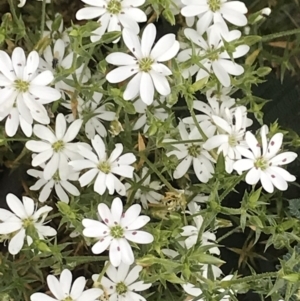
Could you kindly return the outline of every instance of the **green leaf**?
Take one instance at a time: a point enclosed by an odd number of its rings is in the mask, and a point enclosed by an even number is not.
[[[261,36],[249,35],[250,36],[243,37],[242,42],[242,44],[247,44],[245,45],[251,46],[257,43],[262,40],[262,37]]]
[[[182,279],[178,277],[177,277],[175,273],[170,273],[172,274],[163,274],[161,275],[163,279],[164,279],[171,283],[181,284],[185,284],[186,282]]]
[[[116,97],[115,99],[114,97],[114,101],[119,105],[124,108],[125,112],[129,114],[134,114],[136,113],[133,103],[129,101],[125,101],[124,99],[120,97]]]
[[[219,265],[226,263],[224,261],[220,259],[209,254],[206,254],[202,252],[200,252],[196,250],[196,252],[194,252],[188,257],[190,261],[191,260],[195,260],[200,263],[204,264],[208,264]]]
[[[256,72],[259,77],[264,77],[268,75],[272,70],[272,68],[268,67],[261,67],[259,68],[258,68]]]
[[[101,43],[106,44],[110,43],[117,39],[121,36],[121,32],[119,31],[110,31],[112,32],[108,32],[103,35],[100,41]]]
[[[75,263],[78,265],[93,262],[102,262],[106,260],[108,260],[108,256],[69,256],[71,257],[66,257],[64,258],[68,264]]]
[[[173,270],[181,266],[181,263],[175,262],[177,261],[162,258],[158,258],[152,255],[148,255],[136,260],[136,262],[138,265],[145,266],[151,266],[155,264],[161,265],[162,266],[167,270]]]
[[[174,15],[170,9],[165,9],[162,14],[163,16],[172,26],[175,25],[176,21],[175,22],[175,17]]]
[[[205,77],[197,81],[190,86],[189,91],[192,93],[194,93],[198,91],[203,89],[207,82],[209,77]]]
[[[296,218],[300,219],[300,198],[296,198],[298,199],[293,199],[289,200],[289,210],[292,216],[296,217]]]
[[[259,189],[255,191],[250,193],[248,200],[248,204],[250,208],[255,209],[261,193],[262,187],[259,188]]]
[[[216,172],[219,173],[223,173],[225,170],[225,159],[223,153],[220,153],[218,156],[217,162],[216,165]]]

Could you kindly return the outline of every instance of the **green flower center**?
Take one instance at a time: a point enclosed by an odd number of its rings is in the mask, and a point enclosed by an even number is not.
[[[189,155],[196,158],[200,154],[201,150],[201,146],[200,145],[196,145],[192,144],[188,149],[188,151]]]
[[[128,290],[126,284],[122,282],[119,282],[116,286],[116,290],[119,296],[120,295],[125,294],[127,291]]]
[[[139,61],[139,67],[141,71],[145,72],[149,72],[151,70],[152,66],[152,64],[155,62],[150,58],[144,58]]]
[[[221,6],[221,1],[219,0],[209,0],[208,3],[209,7],[212,12],[216,12],[216,11],[220,10]]]
[[[106,174],[109,174],[111,170],[111,167],[109,162],[105,161],[100,163],[99,162],[98,169],[101,171]]]
[[[61,180],[59,176],[59,172],[58,171],[53,175],[52,179],[56,182],[59,182]]]
[[[18,79],[14,82],[15,84],[15,88],[21,92],[27,92],[29,89],[30,83],[19,79]]]
[[[214,49],[210,49],[212,50],[207,53],[208,57],[209,60],[211,61],[215,61],[219,59],[219,53],[215,51],[217,50]]]
[[[52,149],[53,147],[54,152],[59,152],[63,150],[64,148],[64,143],[65,145],[64,141],[60,140],[56,141],[56,142],[52,144]]]
[[[34,222],[34,220],[30,218],[27,218],[22,220],[23,224],[23,227],[26,228],[30,227]]]
[[[113,238],[118,239],[123,237],[124,235],[124,229],[119,225],[117,225],[110,228],[110,234]]]
[[[235,147],[237,144],[237,140],[235,136],[234,135],[230,135],[229,138],[228,142],[231,147]]]
[[[265,158],[261,157],[257,159],[255,163],[254,161],[254,165],[257,169],[266,170],[268,168],[269,164],[267,160]]]
[[[61,301],[75,301],[69,296],[64,299]]]
[[[107,6],[107,11],[111,14],[119,14],[122,10],[122,8],[121,1],[117,0],[113,0],[109,1],[109,2]]]

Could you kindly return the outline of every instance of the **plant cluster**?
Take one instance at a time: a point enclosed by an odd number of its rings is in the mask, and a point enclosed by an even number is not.
[[[238,300],[238,295],[253,290],[264,300],[299,300],[299,279],[300,208],[298,199],[288,201],[283,193],[297,178],[287,170],[296,159],[300,138],[294,133],[290,135],[276,122],[264,125],[262,108],[267,101],[252,94],[252,87],[263,82],[272,69],[266,61],[261,61],[256,47],[277,37],[297,34],[295,30],[261,36],[256,33],[272,11],[268,7],[252,12],[241,1],[219,0],[84,0],[71,24],[65,24],[54,0],[23,0],[18,3],[9,0],[10,11],[3,15],[0,30],[0,79],[1,161],[12,169],[24,167],[29,177],[23,184],[25,192],[21,198],[10,192],[6,197],[7,209],[0,208],[1,266],[0,299],[14,301],[93,301],[212,300],[217,301]],[[222,271],[222,249],[226,247],[225,239],[235,233],[250,231],[251,242],[242,250],[235,251],[240,254],[239,265],[247,265],[249,274],[245,274],[236,269],[227,274]],[[273,272],[260,273],[255,269],[254,258],[265,258],[251,249],[265,236],[264,249],[283,250],[284,255]],[[30,19],[22,12],[29,5],[37,6],[42,10],[34,26],[28,26]],[[227,206],[229,198],[239,194],[239,206]],[[226,233],[220,237],[219,229]]]

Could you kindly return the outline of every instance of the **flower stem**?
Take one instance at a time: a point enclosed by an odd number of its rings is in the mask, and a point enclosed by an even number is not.
[[[278,276],[278,272],[267,272],[265,273],[257,274],[249,276],[244,277],[242,278],[225,281],[221,281],[222,287],[228,287],[234,284],[238,284],[248,282],[252,282],[267,278],[275,278]]]
[[[173,187],[172,186],[167,180],[159,171],[153,163],[142,153],[141,152],[141,156],[143,159],[147,164],[156,174],[159,178],[166,186],[170,191],[177,192],[177,190]]]
[[[187,140],[173,141],[161,142],[163,143],[159,144],[163,146],[168,145],[182,144],[189,143],[200,143],[204,141],[201,139],[190,139],[192,140]]]
[[[20,29],[24,32],[24,38],[29,45],[30,46],[32,46],[32,44],[28,36],[27,35],[26,31],[23,24],[22,23],[18,17],[16,13],[15,6],[14,8],[13,0],[8,0],[9,5],[10,7],[10,11],[17,26]]]
[[[46,0],[43,0],[42,3],[42,8],[41,21],[40,38],[42,39],[44,31],[45,22],[46,8]]]
[[[219,238],[218,238],[216,242],[219,243],[224,239],[228,237],[232,234],[239,231],[240,230],[240,226],[239,226],[235,228],[234,228],[226,233],[222,236]]]
[[[295,28],[297,29],[294,29],[286,31],[276,33],[263,36],[261,40],[262,42],[266,42],[272,40],[276,38],[288,36],[296,34],[300,34],[300,28]]]
[[[203,139],[203,141],[206,141],[208,138],[202,129],[198,121],[197,120],[196,116],[192,108],[189,108],[190,113],[194,122],[194,123],[196,126]]]

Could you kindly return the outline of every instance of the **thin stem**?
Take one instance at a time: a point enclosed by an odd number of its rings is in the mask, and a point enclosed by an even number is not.
[[[218,243],[219,243],[223,240],[228,237],[232,234],[239,231],[240,230],[240,226],[237,227],[229,231],[215,241]]]
[[[15,6],[14,8],[13,0],[8,0],[9,6],[10,6],[10,10],[12,14],[14,20],[18,27],[18,28],[23,30],[25,34],[24,33],[24,37],[27,43],[30,45],[32,44],[29,38],[26,33],[26,31],[22,23],[18,17],[16,13]]]
[[[228,287],[232,285],[233,284],[238,284],[248,282],[252,282],[267,278],[275,278],[278,276],[278,272],[267,272],[265,273],[264,273],[248,276],[241,278],[232,280],[224,281],[221,282],[223,288],[223,286]],[[224,283],[224,286],[223,285]]]
[[[162,146],[165,145],[183,144],[188,143],[200,143],[204,141],[201,139],[202,140],[198,139],[190,139],[192,140],[187,140],[173,141],[165,142],[161,143]]]
[[[159,171],[153,163],[142,153],[141,152],[141,156],[143,159],[147,164],[156,174],[159,178],[166,186],[171,191],[176,192],[178,191],[174,188],[172,186],[167,180]]]
[[[85,73],[87,67],[90,60],[91,59],[87,59],[84,64],[83,68],[78,81],[79,81],[80,85],[81,84],[83,77]],[[95,46],[92,46],[89,50],[88,54],[89,56],[90,57],[91,57],[94,51]]]
[[[208,138],[202,129],[200,125],[192,108],[189,108],[190,113],[194,122],[194,123],[196,126],[204,141],[206,141]]]
[[[6,139],[2,139],[0,140],[7,141],[22,141],[26,142],[30,140],[29,139],[23,138],[4,138]]]
[[[300,28],[295,28],[297,29],[294,29],[286,31],[276,33],[263,36],[261,40],[262,42],[266,42],[277,38],[282,37],[288,36],[296,34],[300,34]]]
[[[46,0],[43,0],[42,3],[42,8],[41,23],[41,27],[40,32],[41,30],[40,37],[41,39],[43,36],[45,24],[46,7]]]

